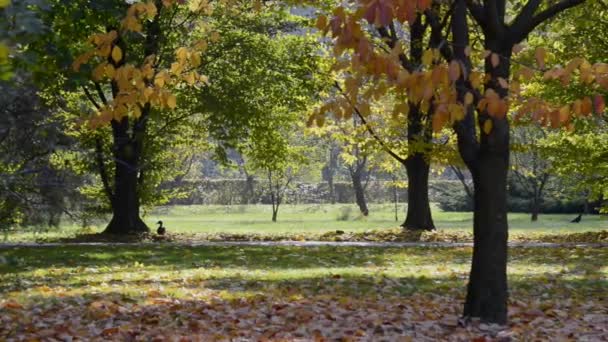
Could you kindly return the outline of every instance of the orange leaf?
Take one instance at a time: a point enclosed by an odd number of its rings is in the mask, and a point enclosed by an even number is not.
[[[602,114],[605,110],[605,102],[604,97],[598,94],[594,96],[593,105],[594,103],[594,109],[595,113],[599,115]]]
[[[544,48],[540,47],[536,49],[535,54],[536,61],[538,66],[542,69],[546,68],[545,67],[546,50]]]
[[[498,54],[494,53],[492,53],[491,56],[491,63],[493,67],[497,67],[499,65],[500,61],[500,56]]]
[[[460,65],[458,61],[454,60],[452,60],[449,65],[448,73],[449,77],[449,78],[452,82],[456,81],[460,77],[461,73]]]

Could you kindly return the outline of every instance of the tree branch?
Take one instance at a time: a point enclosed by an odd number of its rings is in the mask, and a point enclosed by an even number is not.
[[[107,171],[105,167],[103,155],[103,149],[101,139],[96,136],[95,141],[96,159],[99,173],[102,180],[103,187],[106,194],[110,202],[113,202],[114,195],[110,186]]]
[[[477,3],[473,0],[467,0],[467,6],[469,10],[469,11],[477,23],[481,26],[483,30],[485,30],[487,26],[486,18],[484,12],[483,7],[481,4]]]
[[[101,106],[96,102],[94,98],[85,85],[83,85],[82,88],[84,91],[86,96],[89,100],[94,106],[97,110],[101,110]]]
[[[539,13],[530,19],[526,22],[521,22],[519,27],[516,28],[516,42],[523,40],[532,31],[539,25],[548,20],[554,17],[560,13],[568,9],[579,5],[585,2],[587,0],[562,0],[554,5]]]
[[[343,91],[339,84],[335,81],[334,85],[348,101],[355,112],[365,126],[368,132],[381,146],[386,152],[396,160],[405,165],[406,160],[400,156],[390,149],[386,143],[382,140],[368,123],[367,121],[355,105],[354,105]]]

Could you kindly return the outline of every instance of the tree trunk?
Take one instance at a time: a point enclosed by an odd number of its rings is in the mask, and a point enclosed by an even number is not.
[[[538,221],[538,217],[540,210],[540,199],[538,195],[535,195],[532,200],[531,209],[531,221],[534,222]]]
[[[335,204],[336,203],[335,188],[333,180],[333,174],[328,180],[329,193],[330,201],[331,204]]]
[[[351,177],[353,184],[353,186],[355,193],[356,202],[361,212],[364,216],[368,216],[369,212],[366,201],[365,196],[364,188],[362,184],[362,177],[361,172],[351,172]]]
[[[507,277],[506,273],[508,232],[506,191],[508,162],[508,158],[485,153],[478,160],[478,171],[473,178],[475,186],[474,204],[475,208],[474,217],[474,248],[464,313],[464,317],[478,317],[485,321],[502,324],[506,323],[507,317]]]
[[[430,204],[428,194],[428,179],[430,166],[422,154],[417,153],[408,157],[405,165],[408,178],[408,196],[407,213],[406,220],[401,226],[410,230],[434,230],[435,228],[431,213]]]
[[[254,183],[254,178],[252,175],[246,174],[246,187],[245,196],[249,198],[246,198],[246,204],[250,204],[255,203],[255,199],[254,201],[255,196]]]
[[[464,317],[478,317],[483,321],[501,324],[507,323],[507,302],[508,296],[507,273],[508,226],[507,215],[507,178],[509,166],[509,156],[510,132],[508,116],[491,116],[485,111],[478,115],[479,126],[483,127],[486,120],[491,120],[492,128],[489,132],[481,131],[476,167],[472,171],[475,189],[474,202],[474,246],[472,263],[464,312]],[[509,79],[510,69],[510,60],[512,44],[496,38],[486,38],[486,48],[501,55],[501,62],[497,65],[492,65],[489,58],[486,61],[485,70],[491,77],[485,85],[485,89],[492,89],[503,99],[507,99],[508,91],[500,85],[500,79]]]
[[[277,209],[273,208],[272,215],[272,222],[277,222],[278,207],[275,208]]]
[[[141,151],[140,147],[136,139],[130,139],[127,129],[129,124],[128,119],[126,118],[119,123],[113,123],[114,144],[115,148],[114,153],[115,172],[114,183],[114,189],[111,201],[113,216],[110,222],[104,232],[114,234],[128,234],[146,232],[150,230],[140,217],[140,203],[138,191],[139,177],[139,163]]]

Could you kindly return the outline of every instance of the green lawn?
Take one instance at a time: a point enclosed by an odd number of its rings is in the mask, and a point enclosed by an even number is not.
[[[22,333],[29,337],[38,336],[41,330],[70,322],[71,328],[86,339],[105,333],[121,340],[120,334],[136,326],[140,334],[211,334],[210,328],[224,336],[235,333],[256,337],[256,329],[273,329],[290,334],[301,327],[305,336],[313,336],[318,327],[330,324],[333,330],[329,334],[372,336],[389,324],[400,327],[411,324],[418,335],[443,339],[456,334],[476,333],[455,327],[455,318],[461,310],[471,255],[471,248],[446,248],[268,247],[177,247],[157,245],[142,247],[82,247],[15,248],[0,251],[0,321],[5,322],[0,328],[0,340]],[[606,319],[608,314],[605,295],[608,291],[608,248],[513,248],[510,253],[509,275],[511,322],[520,338],[545,336],[547,332],[576,322],[579,335],[602,327],[588,320]],[[438,323],[449,320],[450,331]],[[540,324],[536,318],[542,316],[547,322]],[[362,331],[353,332],[353,324]],[[290,340],[296,335],[284,335]]]
[[[158,220],[163,220],[169,231],[175,233],[223,233],[294,234],[321,233],[338,230],[350,232],[361,232],[372,229],[394,228],[401,224],[404,217],[404,203],[399,206],[399,222],[394,220],[394,208],[392,204],[370,204],[370,216],[362,218],[355,205],[338,204],[334,205],[324,204],[320,205],[281,205],[277,223],[271,222],[271,208],[267,205],[232,206],[202,205],[160,207],[145,215],[145,221],[153,228]],[[569,222],[576,215],[540,215],[538,222],[531,222],[528,213],[513,213],[509,215],[510,231],[514,234],[550,234],[608,230],[608,219],[597,215],[584,217],[582,222],[577,225]],[[441,230],[456,232],[472,232],[472,213],[464,212],[444,212],[434,206],[433,214],[436,226]],[[67,224],[58,231],[45,232],[42,236],[51,238],[69,235],[77,231],[79,227]],[[23,232],[8,235],[9,241],[23,241],[32,240],[35,236],[30,232]],[[105,224],[100,222],[94,231],[102,231]]]

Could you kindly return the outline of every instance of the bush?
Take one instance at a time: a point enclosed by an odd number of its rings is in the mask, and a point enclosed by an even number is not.
[[[337,217],[337,221],[348,221],[352,212],[352,207],[350,206],[344,206],[346,207],[341,207],[339,213]]]

